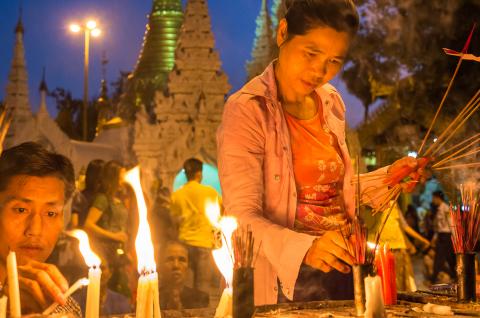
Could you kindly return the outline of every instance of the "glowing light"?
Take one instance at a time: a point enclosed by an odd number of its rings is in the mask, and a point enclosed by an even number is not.
[[[90,21],[87,21],[86,26],[88,29],[93,30],[97,27],[97,25],[96,21],[92,20],[88,20]]]
[[[233,279],[234,257],[233,253],[232,240],[231,240],[233,232],[237,229],[238,225],[236,219],[233,217],[223,217],[219,222],[222,233],[222,246],[218,249],[211,251],[216,265],[224,278],[226,282],[227,288],[231,288]]]
[[[97,37],[100,36],[101,32],[101,30],[97,28],[96,28],[92,30],[91,29],[91,34],[93,37]]]
[[[220,206],[218,202],[218,198],[214,201],[216,202],[208,201],[207,201],[205,210],[206,212],[207,217],[214,228],[220,229],[220,224],[219,222],[221,217]]]
[[[71,24],[69,27],[70,31],[76,33],[80,32],[81,31],[81,27],[77,24]]]
[[[151,237],[151,233],[147,218],[147,209],[140,181],[140,170],[138,165],[136,167],[126,172],[124,179],[127,183],[131,185],[135,193],[138,207],[139,223],[137,236],[135,241],[135,245],[138,262],[137,267],[139,274],[156,271],[156,264],[154,258],[154,249]]]
[[[87,235],[84,231],[80,230],[73,230],[75,231],[68,232],[68,234],[78,239],[79,241],[79,248],[82,255],[88,267],[92,268],[93,267],[99,267],[101,263],[101,261],[97,254],[96,254],[91,250],[89,242],[89,239]]]
[[[406,154],[410,157],[417,158],[418,154],[416,151],[408,151],[408,154]]]
[[[433,142],[435,142],[439,139],[435,137],[433,140]]]

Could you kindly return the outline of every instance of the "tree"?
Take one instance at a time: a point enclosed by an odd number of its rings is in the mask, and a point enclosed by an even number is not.
[[[82,132],[83,118],[82,114],[83,100],[73,98],[71,92],[62,88],[58,87],[48,94],[56,100],[56,105],[58,112],[56,121],[59,126],[71,139],[82,140]],[[92,101],[88,103],[87,110],[88,129],[87,134],[87,140],[90,141],[95,137],[97,118],[97,111],[95,105],[95,98]]]
[[[388,96],[385,103],[398,104],[402,111],[402,115],[424,127],[428,125],[444,92],[458,60],[443,53],[442,48],[446,47],[461,50],[472,25],[480,15],[480,0],[437,1],[429,2],[427,6],[423,0],[364,0],[358,5],[361,16],[361,27],[342,76],[351,92],[363,102],[367,120],[368,108],[377,98]],[[480,65],[465,62],[458,76],[454,87],[445,106],[445,116],[457,114],[459,105],[465,104],[478,88],[476,76],[480,70]],[[476,41],[472,42],[470,52],[480,52],[480,38],[477,33]]]

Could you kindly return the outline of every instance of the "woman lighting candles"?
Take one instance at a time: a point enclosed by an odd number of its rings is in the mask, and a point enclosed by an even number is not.
[[[359,18],[352,0],[288,0],[286,16],[279,23],[277,34],[279,57],[270,64],[263,73],[230,97],[225,106],[222,123],[218,131],[218,151],[219,171],[226,213],[237,217],[240,225],[250,225],[256,241],[262,243],[255,271],[255,305],[268,304],[289,300],[302,301],[353,298],[353,287],[350,270],[353,259],[340,230],[354,214],[355,192],[352,185],[353,170],[345,139],[345,106],[337,90],[328,83],[340,71],[359,24]],[[392,165],[362,178],[362,188],[370,194],[369,198],[361,197],[366,202],[374,205],[382,193],[388,192],[387,184],[393,175],[406,168],[413,172],[418,166],[414,158],[402,158]]]

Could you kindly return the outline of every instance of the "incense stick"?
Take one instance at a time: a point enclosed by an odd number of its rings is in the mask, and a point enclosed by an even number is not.
[[[476,93],[457,116],[454,119],[447,127],[437,139],[438,140],[434,143],[426,150],[425,155],[426,157],[434,148],[438,149],[434,151],[431,156],[434,156],[438,151],[444,143],[440,144],[445,136],[448,134],[451,135],[449,132],[457,123],[458,121],[462,119],[467,112],[471,111],[472,108],[477,104],[480,99],[478,98],[480,94],[480,88]]]
[[[478,133],[464,140],[459,143],[452,146],[452,147],[445,150],[439,155],[439,157],[443,156],[448,153],[462,146],[466,143],[472,140],[474,140],[468,145],[464,147],[468,147],[471,145],[475,144],[475,143],[480,141],[480,133]]]
[[[470,110],[469,111],[468,115],[463,118],[463,119],[452,132],[449,132],[449,134],[444,140],[440,142],[437,139],[437,143],[434,144],[438,144],[437,149],[437,150],[432,153],[433,157],[443,145],[444,146],[446,142],[448,142],[455,134],[465,123],[478,109],[480,106],[480,97],[473,106],[474,108]]]
[[[445,163],[461,159],[477,153],[480,152],[480,147],[477,147],[473,150],[466,153],[455,157],[451,156],[438,162],[431,166],[434,168],[444,165]]]
[[[471,168],[480,167],[480,162],[476,162],[472,163],[462,164],[446,166],[434,168],[434,170],[439,170],[456,169]]]
[[[460,58],[453,75],[449,83],[446,91],[443,96],[439,106],[432,121],[428,130],[422,141],[421,145],[418,151],[416,152],[420,155],[421,154],[424,146],[432,130],[438,116],[449,93],[462,63],[462,58]]]

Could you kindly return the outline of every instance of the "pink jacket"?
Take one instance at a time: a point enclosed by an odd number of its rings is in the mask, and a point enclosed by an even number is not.
[[[218,156],[218,166],[226,214],[236,216],[240,225],[251,224],[257,245],[261,241],[261,249],[255,267],[255,305],[272,304],[277,302],[277,277],[284,294],[291,300],[293,297],[294,287],[304,256],[316,237],[292,231],[296,214],[297,196],[293,170],[289,132],[278,97],[273,62],[261,75],[255,78],[228,99],[224,109],[222,123],[217,132]],[[345,175],[343,191],[346,209],[351,216],[354,212],[354,189],[351,183],[353,172],[351,161],[345,140],[345,106],[339,94],[332,85],[326,84],[315,90],[322,102],[325,122],[330,130],[336,135],[345,166]]]

